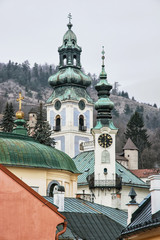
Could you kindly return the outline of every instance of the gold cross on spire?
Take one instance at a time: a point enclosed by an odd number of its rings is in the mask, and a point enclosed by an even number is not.
[[[23,97],[22,96],[20,91],[19,94],[19,98],[15,99],[19,102],[19,111],[21,111],[21,101],[25,98]]]
[[[72,16],[70,12],[68,15],[69,21],[70,24],[71,22]]]

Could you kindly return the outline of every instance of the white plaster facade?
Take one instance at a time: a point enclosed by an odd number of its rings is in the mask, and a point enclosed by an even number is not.
[[[127,160],[128,158],[128,169],[133,169],[131,170],[138,169],[138,150],[134,149],[134,150],[127,149],[129,150],[124,150],[124,156]]]
[[[55,109],[55,102],[59,99],[55,99],[52,103],[53,104],[47,104],[47,119],[52,129],[57,126],[56,125],[56,118],[59,114],[60,118],[60,130],[58,131],[54,131],[52,135],[54,138],[56,142],[56,148],[64,152],[73,158],[76,155],[80,152],[80,143],[83,142],[92,141],[93,137],[91,133],[90,134],[90,130],[93,126],[93,104],[89,103],[84,99],[82,100],[85,102],[85,106],[84,110],[81,110],[78,105],[78,101],[70,100],[62,101],[61,104],[61,108],[58,110]],[[79,116],[83,116],[84,120],[84,124],[85,130],[79,130]]]
[[[37,189],[37,191],[40,195],[44,196],[48,195],[47,191],[49,184],[53,182],[54,181],[58,183],[63,186],[64,186],[65,190],[65,197],[75,197],[77,192],[77,180],[78,174],[75,174],[68,171],[63,170],[51,169],[43,169],[33,168],[35,169],[30,168],[12,167],[7,167],[8,169],[23,181],[28,185],[34,189],[34,190]]]
[[[95,147],[95,160],[94,173],[94,177],[95,181],[109,181],[114,181],[115,183],[116,175],[115,170],[116,172],[115,165],[116,158],[115,153],[115,136],[117,132],[117,130],[111,130],[111,129],[107,127],[104,127],[100,129],[94,129],[93,128],[92,133],[94,137]],[[110,135],[111,136],[113,141],[111,145],[108,148],[104,148],[99,145],[98,140],[98,139],[101,134],[105,134],[105,133]],[[108,154],[108,159],[105,160],[107,161],[102,161],[102,156],[104,151],[106,151]],[[104,169],[108,169],[106,173]]]

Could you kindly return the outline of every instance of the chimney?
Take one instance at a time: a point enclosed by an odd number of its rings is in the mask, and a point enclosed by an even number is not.
[[[137,209],[139,204],[136,202],[135,198],[137,195],[133,187],[132,187],[130,191],[128,196],[132,197],[131,198],[131,201],[127,204],[126,204],[128,207],[128,214],[127,225],[129,225],[131,223],[132,215]]]
[[[53,194],[53,203],[58,207],[58,211],[63,212],[64,210],[64,198],[65,188],[62,186],[57,185],[54,187]]]
[[[160,197],[160,175],[153,175],[148,177],[150,180],[150,184],[151,200],[151,207],[152,215],[158,212],[159,210],[160,212],[160,201],[159,203]]]

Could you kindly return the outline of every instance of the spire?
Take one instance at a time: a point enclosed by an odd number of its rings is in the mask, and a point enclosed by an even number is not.
[[[104,78],[102,77],[107,78],[107,75],[105,71],[105,67],[104,63],[105,55],[104,46],[102,46],[102,53],[101,51],[102,55],[102,69],[100,74],[100,78]]]
[[[95,108],[97,111],[97,123],[95,127],[96,128],[98,129],[103,127],[106,126],[110,127],[112,129],[116,129],[112,121],[112,118],[111,111],[114,107],[114,103],[109,99],[110,93],[111,88],[112,90],[112,85],[109,84],[107,80],[107,75],[105,71],[105,67],[104,63],[105,55],[104,47],[102,47],[102,69],[100,75],[100,80],[95,87],[97,91],[98,99],[98,100],[95,104]]]
[[[77,38],[75,34],[71,29],[72,25],[71,21],[72,17],[70,12],[68,16],[69,21],[67,30],[63,37],[63,45],[58,48],[59,56],[59,71],[55,74],[50,77],[48,81],[50,85],[54,88],[65,86],[68,90],[68,86],[72,86],[79,87],[85,89],[91,84],[91,78],[83,73],[81,69],[81,63],[80,59],[81,51],[82,51],[81,47],[77,45]]]
[[[68,14],[69,23],[67,24],[69,31],[71,29],[73,25],[72,25],[71,21],[72,17],[71,13]]]

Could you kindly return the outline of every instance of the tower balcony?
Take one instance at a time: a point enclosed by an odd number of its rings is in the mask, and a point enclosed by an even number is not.
[[[59,126],[53,126],[53,131],[60,131],[61,129],[61,127]]]
[[[94,187],[99,188],[107,188],[105,187],[110,188],[115,188],[116,186],[116,180],[94,180]]]
[[[79,129],[79,131],[87,131],[87,126],[81,126],[80,124]]]
[[[87,178],[88,184],[89,182],[89,187],[90,189],[97,188],[115,188],[119,190],[122,188],[122,178],[120,177],[116,174],[116,179],[114,180],[94,180],[94,173],[90,175]]]

